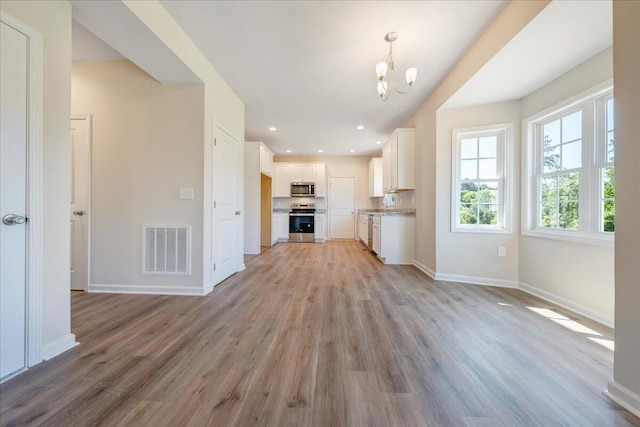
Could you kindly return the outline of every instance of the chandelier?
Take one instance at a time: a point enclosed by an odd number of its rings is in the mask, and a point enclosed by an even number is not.
[[[397,32],[390,32],[386,34],[385,39],[389,44],[389,52],[383,59],[383,61],[376,64],[376,73],[379,80],[377,84],[377,90],[381,100],[386,101],[393,89],[398,93],[403,94],[408,93],[412,88],[417,76],[417,68],[408,68],[405,73],[406,81],[409,87],[406,91],[399,90],[395,85],[394,80],[394,70],[395,72],[394,62],[392,54],[392,43],[397,40],[398,36]],[[390,79],[385,79],[388,73]]]

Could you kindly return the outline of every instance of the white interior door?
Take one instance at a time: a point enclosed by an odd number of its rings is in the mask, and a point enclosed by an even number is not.
[[[3,22],[0,22],[0,110],[0,215],[2,219],[0,226],[0,379],[23,369],[26,365],[26,239],[27,229],[26,225],[27,159],[26,155],[27,141],[28,82],[27,78],[28,56],[28,37]]]
[[[70,215],[71,249],[70,281],[72,290],[86,290],[88,285],[89,233],[89,219],[88,212],[90,195],[90,121],[88,116],[71,118],[71,196]]]
[[[212,250],[213,258],[213,283],[216,284],[238,271],[240,267],[239,244],[240,208],[240,145],[238,141],[216,126],[214,126],[213,171],[212,199],[214,204],[212,230],[213,234],[212,239],[213,246]]]
[[[332,239],[355,239],[355,218],[356,196],[356,181],[355,177],[329,177],[329,228],[330,226],[329,237]]]

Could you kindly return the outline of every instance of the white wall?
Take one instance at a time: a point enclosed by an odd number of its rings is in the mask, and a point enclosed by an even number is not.
[[[544,294],[559,301],[571,302],[573,308],[610,325],[613,325],[614,307],[614,251],[612,247],[606,247],[523,236],[520,240],[520,281],[526,286],[534,288],[534,292]],[[521,107],[523,119],[533,115],[613,77],[612,49],[609,48],[522,99]]]
[[[433,276],[436,269],[436,190],[438,184],[436,178],[436,146],[437,142],[436,127],[436,117],[438,109],[499,51],[535,17],[549,2],[544,0],[535,2],[510,2],[487,30],[466,53],[409,121],[408,126],[416,125],[416,188],[415,192],[416,226],[415,252],[416,264]]]
[[[640,2],[629,2],[613,1],[614,23],[614,92],[616,115],[615,119],[616,139],[616,219],[615,301],[616,309],[615,315],[616,349],[614,355],[614,380],[609,384],[608,393],[617,401],[635,413],[640,418],[640,282],[638,278],[638,267],[640,259],[640,188],[640,138],[640,51],[638,47],[640,43]]]
[[[240,143],[240,157],[244,158],[244,130],[245,118],[243,102],[233,91],[158,0],[139,1],[135,0],[123,0],[124,4],[172,50],[205,84],[204,113],[204,152],[202,157],[204,164],[203,232],[202,261],[204,273],[203,282],[206,291],[210,291],[219,279],[213,276],[212,231],[213,215],[212,183],[213,171],[213,129],[216,124]],[[238,200],[241,205],[238,210],[244,211],[244,163],[241,161],[239,174],[240,178]],[[241,219],[239,219],[239,230],[238,259],[242,260],[244,251],[244,227]]]
[[[46,219],[43,224],[43,248],[42,355],[46,358],[51,357],[73,345],[75,338],[70,332],[70,242],[69,219],[70,189],[70,115],[71,29],[71,5],[65,1],[4,1],[0,2],[0,9],[43,35],[43,214]]]
[[[520,117],[520,101],[500,103],[438,111],[437,117],[436,200],[436,278],[502,286],[516,287],[518,279],[518,264],[519,252],[518,247],[519,227]],[[509,234],[469,233],[451,232],[452,162],[452,130],[495,124],[510,124],[512,128],[512,138],[507,147],[507,181],[509,185],[508,202],[509,222],[511,230]],[[498,246],[506,246],[506,257],[497,257]]]
[[[367,209],[376,208],[379,200],[375,198],[369,199],[368,194],[368,164],[371,157],[357,156],[279,156],[274,158],[274,162],[305,162],[326,163],[326,185],[328,185],[329,177],[356,177],[357,185],[357,193],[356,197],[357,209]],[[294,200],[290,198],[275,198],[273,208],[287,208]],[[315,198],[316,208],[327,208],[327,198]],[[327,196],[329,193],[327,186]]]
[[[129,61],[73,62],[72,81],[72,114],[93,114],[91,237],[91,277],[90,290],[115,290],[112,285],[132,287],[137,291],[153,290],[161,287],[202,289],[203,190],[204,85],[163,85]],[[142,224],[190,225],[192,233],[192,272],[190,276],[162,276],[142,274]],[[178,190],[182,187],[195,188],[195,200],[178,200]]]

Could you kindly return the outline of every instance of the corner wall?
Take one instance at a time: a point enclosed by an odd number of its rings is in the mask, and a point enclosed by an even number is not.
[[[584,314],[613,327],[614,305],[614,252],[613,247],[600,246],[527,236],[522,235],[520,241],[520,261],[519,265],[521,286],[528,291]],[[525,119],[550,107],[612,78],[613,52],[610,47],[522,99],[522,118]]]
[[[43,35],[43,214],[46,219],[43,223],[43,244],[42,357],[48,359],[75,345],[75,338],[70,329],[70,235],[69,225],[70,187],[70,114],[71,32],[71,5],[65,1],[4,1],[0,2],[0,9]]]
[[[91,268],[90,291],[156,292],[202,294],[202,260],[199,249],[203,244],[203,180],[202,143],[204,139],[204,85],[163,85],[129,61],[76,62],[72,66],[72,100],[71,113],[76,114],[93,114],[92,145]],[[142,224],[191,225],[191,247],[192,259],[190,276],[142,275]],[[195,200],[178,200],[178,191],[180,187],[195,188]]]
[[[616,203],[615,316],[615,328],[614,379],[610,382],[606,394],[640,418],[640,281],[638,277],[638,262],[640,258],[640,190],[640,137],[640,49],[640,2],[613,1],[614,27],[614,81],[616,145]]]
[[[539,13],[548,5],[548,1],[525,2],[521,1],[509,3],[495,21],[470,49],[434,91],[408,123],[415,123],[416,135],[416,177],[417,187],[415,191],[416,225],[415,257],[417,266],[431,275],[435,275],[436,265],[436,189],[439,184],[436,173],[436,164],[437,126],[436,117],[438,109],[457,91]]]

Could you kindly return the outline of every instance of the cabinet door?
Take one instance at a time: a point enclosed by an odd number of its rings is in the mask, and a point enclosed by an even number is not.
[[[280,218],[278,214],[273,214],[272,217],[271,238],[272,244],[278,241],[280,232]]]
[[[274,166],[273,193],[273,197],[290,197],[290,183],[295,180],[291,178],[294,174],[293,165],[285,163],[275,163]]]
[[[392,157],[391,144],[390,140],[385,146],[383,150],[383,185],[384,193],[392,189],[391,170]]]
[[[281,240],[288,240],[289,236],[289,215],[286,213],[282,214],[278,214],[280,215],[279,224],[280,227],[279,236]]]
[[[326,197],[326,164],[315,164],[315,189],[316,197]]]
[[[273,176],[273,156],[271,152],[265,147],[261,145],[260,148],[260,158],[261,172],[266,175]]]
[[[398,141],[397,137],[393,137],[390,143],[391,144],[390,149],[390,189],[394,190],[398,189]]]
[[[372,158],[369,163],[369,197],[384,197],[383,188],[383,158]]]
[[[324,240],[325,238],[325,218],[326,218],[325,214],[316,214],[314,219],[315,237],[316,240]]]
[[[316,182],[316,166],[313,164],[300,164],[302,165],[297,165],[299,169],[297,170],[300,175],[300,180],[304,182]]]

